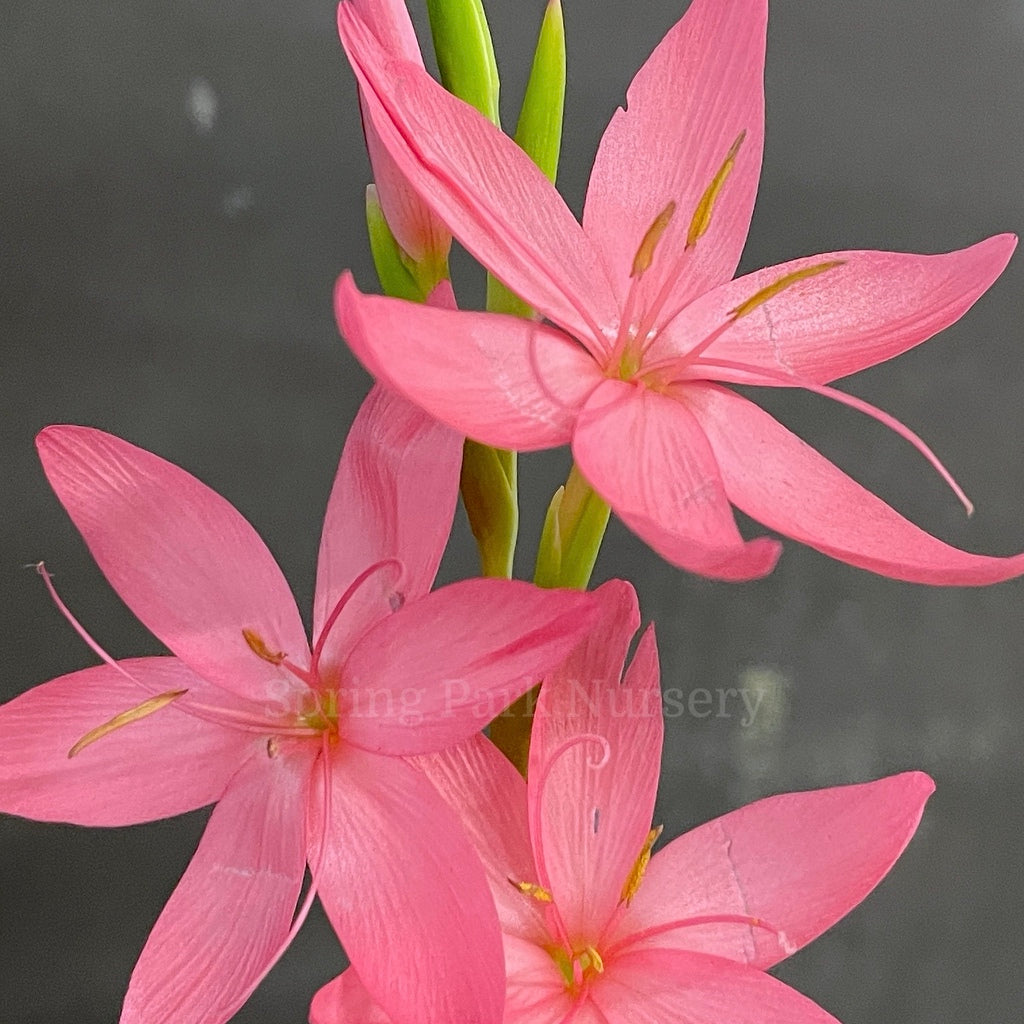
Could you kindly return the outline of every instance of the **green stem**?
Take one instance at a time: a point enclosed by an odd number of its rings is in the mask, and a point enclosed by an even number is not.
[[[585,590],[589,584],[609,519],[609,506],[593,491],[574,463],[564,486],[557,490],[549,506],[539,547],[534,582],[539,586],[549,588],[562,587]],[[490,738],[525,778],[527,772],[532,722],[540,687],[539,683],[515,702],[490,724]]]

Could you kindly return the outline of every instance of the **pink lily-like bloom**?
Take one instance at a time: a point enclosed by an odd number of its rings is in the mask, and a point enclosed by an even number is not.
[[[182,469],[108,434],[81,426],[48,427],[37,442],[48,479],[115,590],[174,656],[113,661],[89,640],[107,663],[40,685],[0,708],[0,810],[37,819],[92,825],[123,825],[163,818],[218,801],[195,855],[149,937],[133,974],[121,1024],[221,1024],[235,1012],[290,941],[316,891],[351,960],[376,998],[398,1020],[492,1024],[501,1020],[503,989],[500,934],[482,869],[456,818],[425,778],[402,758],[463,741],[565,655],[595,618],[592,596],[507,581],[471,579],[429,593],[449,532],[457,491],[462,438],[399,397],[376,388],[364,404],[349,434],[327,509],[318,560],[312,648],[284,576],[253,528],[231,505]],[[297,915],[296,908],[307,862],[314,882]]]
[[[865,251],[834,252],[793,261],[732,280],[748,230],[762,157],[766,0],[695,0],[631,82],[627,108],[616,110],[599,146],[580,225],[552,185],[513,141],[419,70],[382,52],[349,2],[339,8],[339,31],[363,91],[365,111],[400,170],[474,256],[545,317],[542,323],[489,314],[418,308],[394,299],[361,295],[348,273],[337,282],[336,313],[344,338],[369,370],[439,418],[481,442],[522,451],[569,444],[581,473],[626,524],[673,564],[716,578],[745,579],[769,573],[781,549],[774,539],[742,540],[731,505],[769,527],[850,564],[895,578],[933,584],[986,584],[1024,573],[1024,555],[1001,559],[961,552],[919,529],[726,384],[800,387],[833,397],[879,418],[917,446],[952,484],[942,465],[915,435],[884,413],[828,387],[829,382],[902,353],[957,320],[994,281],[1014,250],[1015,237],[1003,234],[958,252],[931,256]]]
[[[461,817],[487,868],[504,936],[508,984],[504,1024],[723,1024],[834,1024],[834,1018],[805,997],[764,972],[827,929],[862,900],[886,874],[915,832],[933,781],[915,771],[868,783],[772,797],[734,811],[678,838],[650,856],[661,829],[651,829],[663,738],[657,651],[652,628],[644,634],[625,676],[622,666],[640,618],[631,586],[614,580],[598,590],[603,620],[567,663],[544,681],[536,713],[527,784],[487,742],[478,738],[443,753],[415,759]],[[388,1016],[371,1001],[356,972],[350,970],[320,991],[313,1003],[312,1024],[387,1024]]]

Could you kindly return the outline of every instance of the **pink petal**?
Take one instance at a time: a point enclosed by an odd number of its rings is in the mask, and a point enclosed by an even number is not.
[[[780,550],[777,542],[764,538],[744,543],[736,527],[712,450],[693,413],[675,399],[623,381],[606,380],[593,394],[582,411],[573,440],[573,453],[582,473],[618,516],[656,551],[673,564],[701,574],[726,579],[743,580],[765,575],[772,570]]]
[[[516,889],[508,880],[537,883],[539,877],[531,846],[527,814],[526,783],[513,766],[486,737],[478,733],[461,743],[440,752],[409,758],[410,762],[423,772],[459,819],[482,864],[489,883],[503,933],[519,936],[543,944],[548,938],[542,905]]]
[[[736,321],[708,347],[691,371],[690,376],[777,386],[779,373],[823,384],[899,355],[958,320],[1000,275],[1016,245],[1015,235],[997,235],[966,249],[936,256],[869,251],[838,252],[799,259],[736,279],[699,298],[676,318],[650,352],[653,359],[684,353],[729,320],[734,309],[762,289],[799,269],[841,259],[842,264],[792,285]],[[715,359],[744,364],[750,372],[714,365]],[[761,369],[774,376],[758,375]]]
[[[778,980],[762,972],[715,957],[692,953],[660,950],[628,955],[606,966],[605,974],[593,991],[594,1001],[609,1024],[661,1024],[684,1021],[688,1024],[825,1024],[838,1024],[835,1018],[809,999]]]
[[[473,578],[450,585],[404,607],[369,630],[353,650],[343,668],[341,700],[347,704],[339,726],[342,738],[364,749],[395,754],[419,754],[441,749],[470,737],[540,679],[543,674],[564,659],[597,618],[593,595],[567,590],[544,590],[519,581]]]
[[[681,20],[667,34],[635,77],[627,93],[628,107],[615,112],[601,142],[590,179],[583,221],[585,230],[601,250],[621,296],[628,290],[634,256],[650,226],[672,200],[677,209],[641,285],[642,309],[665,287],[671,288],[666,314],[733,276],[744,244],[756,195],[763,145],[764,117],[763,81],[767,0],[741,0],[724,4],[718,0],[694,0]],[[708,230],[685,255],[689,227],[704,195],[742,131],[746,133],[732,169],[716,198]]]
[[[393,1024],[392,1019],[372,1000],[355,971],[349,968],[318,991],[311,1002],[309,1024]]]
[[[339,33],[364,95],[364,116],[370,120],[400,171],[472,254],[516,293],[572,334],[600,348],[604,329],[616,321],[615,309],[600,257],[554,187],[526,154],[476,110],[452,96],[420,68],[386,55],[349,4],[341,3],[338,13]]]
[[[536,712],[530,750],[530,824],[541,873],[540,883],[551,890],[560,916],[570,935],[598,935],[621,901],[623,887],[650,831],[660,768],[663,728],[657,652],[652,631],[646,633],[624,680],[621,673],[629,645],[639,625],[639,611],[632,585],[616,579],[596,590],[602,618],[563,666],[544,679]]]
[[[119,662],[137,683],[105,664],[53,679],[0,706],[0,810],[38,820],[69,822],[84,825],[125,825],[168,817],[212,803],[221,796],[229,779],[251,750],[263,741],[189,715],[174,704],[105,736],[70,759],[67,753],[78,740],[115,716],[140,704],[150,696],[184,688],[195,699],[216,690],[174,658],[141,658]]]
[[[358,586],[348,598],[332,627],[320,663],[323,668],[339,663],[342,655],[372,623],[391,613],[396,583],[405,600],[414,600],[429,592],[449,535],[458,494],[463,438],[398,396],[377,385],[364,402],[348,435],[328,504],[320,546],[314,614],[314,637],[318,638],[339,602],[360,575],[382,560],[398,559],[402,566],[383,566]]]
[[[500,1024],[504,992],[500,929],[481,866],[453,814],[423,775],[398,758],[383,758],[343,744],[332,757],[326,830],[322,820],[311,822],[312,863],[319,896],[353,966],[373,1001],[395,1020],[431,1024],[450,1024],[454,1021]]]
[[[841,561],[896,579],[939,585],[987,585],[1024,574],[1024,554],[1003,558],[972,554],[947,545],[909,522],[876,496],[859,485],[753,403],[723,388],[694,383],[686,388],[687,402],[699,419],[715,452],[729,499],[756,520]]]
[[[196,853],[154,927],[131,978],[120,1024],[223,1024],[238,1010],[274,959],[288,935],[301,886],[305,863],[304,823],[310,762],[307,758],[269,757],[261,752],[240,770],[215,808]]]
[[[644,946],[712,953],[765,970],[818,936],[856,906],[886,875],[915,832],[933,783],[924,773],[909,772],[870,783],[775,796],[733,811],[674,840],[653,857],[642,885],[620,930]],[[658,932],[660,926],[710,915],[731,915],[758,918],[761,924],[750,926],[731,921],[698,923]]]
[[[547,448],[568,443],[574,419],[587,396],[602,378],[596,364],[583,349],[561,332],[524,318],[433,308],[385,297],[362,295],[347,272],[339,279],[335,294],[335,307],[340,330],[355,354],[373,374],[439,419],[483,443],[520,450]]]
[[[564,1024],[568,1021],[583,1024],[584,1018],[569,1015],[575,1001],[566,989],[564,978],[550,954],[539,944],[506,935],[505,942],[506,991],[505,1024]]]
[[[427,256],[447,253],[451,238],[446,228],[414,192],[381,143],[368,118],[364,123],[367,147],[381,204],[392,232],[406,253],[418,261]],[[417,38],[404,0],[352,0],[352,5],[389,55],[423,66]]]
[[[37,445],[46,475],[112,586],[142,622],[198,675],[245,698],[280,697],[301,686],[281,668],[256,656],[243,637],[243,628],[255,631],[269,650],[283,652],[299,663],[309,657],[302,621],[279,567],[252,527],[228,502],[185,471],[160,458],[111,435],[86,427],[50,426],[37,435]]]

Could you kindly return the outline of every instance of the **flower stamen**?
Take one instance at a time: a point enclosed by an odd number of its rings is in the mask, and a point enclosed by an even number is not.
[[[70,760],[91,744],[109,734],[158,711],[187,693],[188,689],[177,689],[149,698],[133,708],[116,715],[108,721],[91,730],[79,739],[70,749],[67,756]]]
[[[663,830],[663,826],[659,825],[649,831],[641,850],[624,883],[621,891],[620,902],[628,906],[639,889],[650,861],[653,847]]]
[[[688,231],[685,248],[692,249],[700,238],[706,233],[711,223],[714,205],[727,179],[734,168],[737,155],[746,137],[745,128],[732,144],[722,164],[705,190],[695,209]]]

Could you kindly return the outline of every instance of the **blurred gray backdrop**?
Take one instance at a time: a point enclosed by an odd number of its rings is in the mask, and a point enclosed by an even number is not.
[[[351,79],[336,41],[331,0],[81,0],[73,4],[4,0],[0,21],[0,453],[0,600],[3,606],[0,699],[95,660],[54,609],[28,563],[45,558],[68,604],[116,657],[161,650],[111,593],[43,479],[32,450],[35,431],[52,421],[99,425],[185,466],[235,503],[261,531],[308,608],[320,518],[343,437],[369,381],[335,334],[330,295],[338,271],[351,266],[364,288],[374,287],[361,220],[367,174]],[[882,580],[790,543],[771,578],[741,586],[705,582],[668,567],[613,522],[596,578],[624,575],[637,582],[645,617],[658,622],[666,689],[760,690],[765,703],[751,725],[734,702],[704,718],[685,712],[669,718],[659,813],[668,837],[762,794],[865,780],[911,766],[931,772],[939,784],[919,834],[889,880],[842,924],[777,972],[850,1024],[995,1024],[1018,1019],[1022,1001],[1024,776],[1019,728],[1024,718],[1024,582],[977,590],[931,590]],[[942,252],[1024,224],[1024,0],[775,0],[769,31],[767,148],[760,196],[742,270],[839,247]],[[916,521],[961,547],[1004,555],[1024,548],[1024,259],[1020,257],[963,322],[918,350],[843,385],[903,418],[939,451],[978,505],[973,521],[910,448],[874,422],[811,395],[772,393],[764,401],[786,423]],[[107,1024],[115,1019],[137,951],[192,852],[207,812],[131,829],[105,832],[0,819],[0,1019],[7,1024]],[[571,71],[561,185],[577,211],[600,132],[637,66],[686,6],[685,0],[565,0]],[[309,996],[345,962],[329,929],[315,912],[300,938],[236,1020],[253,1024],[305,1021]],[[504,80],[504,118],[513,124],[543,0],[491,0],[489,10]],[[567,469],[564,452],[523,458],[523,574],[538,536],[541,509]],[[447,580],[473,572],[472,546],[461,520],[443,572]]]

